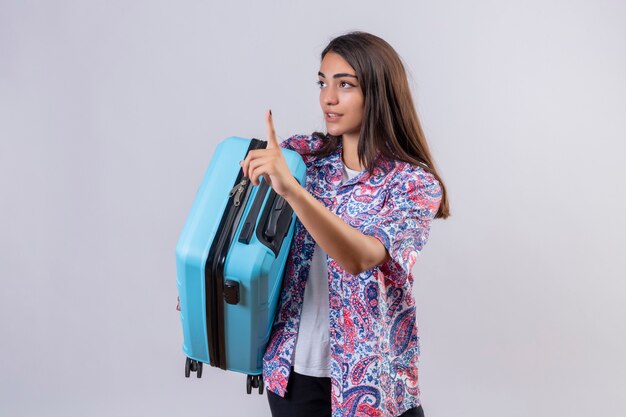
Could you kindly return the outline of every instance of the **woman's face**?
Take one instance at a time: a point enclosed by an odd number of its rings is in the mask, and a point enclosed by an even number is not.
[[[336,53],[328,52],[322,60],[319,73],[320,97],[320,105],[324,113],[327,131],[331,136],[352,136],[358,139],[363,118],[364,106],[364,97],[355,71],[346,60]]]

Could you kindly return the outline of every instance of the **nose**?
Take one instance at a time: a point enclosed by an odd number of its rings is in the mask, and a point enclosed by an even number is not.
[[[338,96],[337,96],[335,88],[332,87],[334,86],[328,86],[328,87],[321,91],[323,103],[327,105],[334,105],[338,103]]]

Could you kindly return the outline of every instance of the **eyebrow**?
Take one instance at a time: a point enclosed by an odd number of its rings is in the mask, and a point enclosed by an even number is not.
[[[358,80],[358,78],[356,75],[345,73],[339,73],[332,76],[336,79],[339,78],[346,77],[350,77],[354,78]],[[326,78],[326,76],[320,71],[319,73],[318,71],[318,76],[320,76]]]

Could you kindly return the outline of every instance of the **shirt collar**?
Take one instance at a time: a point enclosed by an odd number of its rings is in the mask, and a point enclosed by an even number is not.
[[[343,151],[342,142],[340,140],[335,151],[326,158],[320,158],[315,161],[316,165],[321,166],[326,165],[330,165],[330,175],[329,182],[336,187],[340,186],[342,187],[359,183],[363,183],[370,181],[378,184],[396,165],[398,162],[384,158],[379,151],[372,174],[366,169],[354,177],[347,180],[342,184],[343,174],[343,166],[342,155]]]

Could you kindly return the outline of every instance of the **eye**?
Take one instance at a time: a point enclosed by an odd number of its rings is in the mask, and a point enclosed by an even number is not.
[[[346,81],[341,81],[339,85],[340,85],[341,88],[348,88],[353,87],[355,86]]]
[[[319,80],[317,81],[316,82],[316,83],[319,87],[320,89],[325,87],[326,85],[324,81],[320,80]]]

